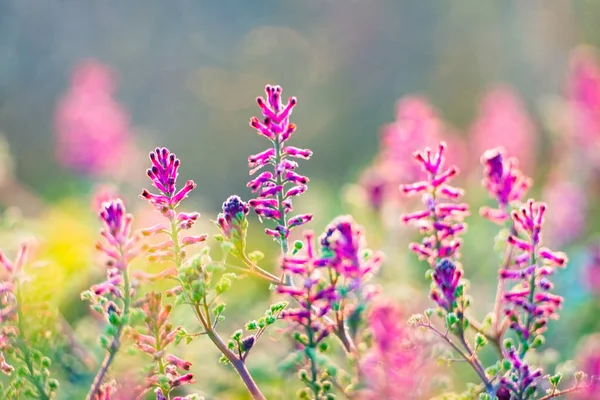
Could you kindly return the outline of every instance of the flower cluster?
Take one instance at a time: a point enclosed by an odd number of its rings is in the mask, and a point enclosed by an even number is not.
[[[511,346],[506,352],[507,359],[510,364],[510,371],[507,375],[500,377],[500,383],[499,396],[505,396],[510,399],[514,398],[526,400],[530,398],[536,391],[536,382],[543,374],[542,368],[533,369],[517,354],[517,350]]]
[[[568,126],[569,132],[575,138],[585,154],[598,166],[599,158],[592,153],[598,144],[600,129],[600,71],[597,52],[588,47],[579,47],[571,55],[567,86],[567,99],[570,113],[569,118],[570,126]]]
[[[155,151],[150,153],[150,159],[152,163],[152,167],[147,170],[147,174],[155,188],[159,190],[160,194],[153,194],[144,188],[140,196],[145,199],[159,211],[170,218],[174,218],[174,209],[179,205],[181,201],[187,197],[192,190],[196,188],[196,184],[191,180],[187,181],[183,188],[178,191],[176,189],[176,184],[180,162],[174,153],[163,147],[164,148],[156,148]],[[178,219],[180,226],[185,226],[186,223],[190,223],[199,217],[196,215],[179,214]]]
[[[145,188],[139,196],[146,200],[168,219],[170,226],[160,223],[140,232],[145,236],[150,236],[158,234],[166,234],[170,236],[168,240],[153,245],[147,248],[147,258],[152,261],[165,261],[169,260],[179,262],[185,257],[185,247],[202,243],[207,239],[207,235],[191,235],[179,238],[180,231],[191,229],[201,215],[196,212],[179,212],[175,210],[196,186],[192,180],[188,180],[183,188],[177,191],[176,185],[180,160],[166,148],[158,148],[149,156],[153,166],[147,170],[147,174],[155,187],[159,190],[161,194],[152,194]]]
[[[240,196],[232,195],[223,203],[222,211],[218,216],[216,223],[223,236],[223,239],[231,243],[236,256],[243,257],[245,250],[245,244],[246,232],[248,224],[246,217],[249,211],[249,206],[238,197]]]
[[[455,200],[462,196],[462,190],[447,184],[457,174],[458,170],[455,166],[444,168],[444,153],[447,146],[442,142],[439,146],[438,151],[434,153],[428,148],[423,151],[414,153],[415,158],[421,165],[422,170],[427,174],[427,179],[411,184],[402,185],[401,190],[407,195],[421,194],[426,208],[423,210],[403,215],[401,220],[405,223],[410,223],[419,227],[426,235],[420,243],[411,243],[410,247],[413,252],[429,261],[433,269],[441,258],[456,258],[461,243],[457,236],[461,234],[467,229],[462,219],[468,214],[468,207],[465,203],[439,202],[440,198]]]
[[[460,297],[460,288],[459,284],[464,272],[456,266],[455,262],[447,258],[443,258],[436,265],[433,272],[432,277],[435,284],[431,291],[431,298],[441,307],[449,312],[456,309],[458,297]]]
[[[144,297],[141,308],[145,317],[145,329],[144,333],[134,332],[133,338],[137,347],[152,358],[156,365],[146,376],[146,390],[156,387],[156,394],[166,396],[175,388],[182,385],[193,383],[193,374],[189,373],[192,364],[166,351],[167,346],[174,342],[179,331],[167,322],[173,306],[162,304],[162,297],[160,293],[151,292]]]
[[[98,241],[96,245],[97,250],[103,253],[106,258],[106,262],[108,279],[105,281],[92,287],[92,292],[96,295],[104,295],[111,292],[115,297],[123,298],[124,294],[120,289],[124,282],[124,272],[130,262],[138,253],[139,236],[131,234],[131,226],[133,219],[132,215],[126,213],[124,205],[120,199],[104,202],[99,213],[99,216],[103,224],[101,235],[105,241]]]
[[[283,261],[282,269],[300,280],[301,287],[287,286],[281,285],[276,288],[276,292],[290,296],[298,301],[299,307],[285,310],[281,315],[283,319],[294,322],[305,328],[310,337],[308,342],[304,343],[304,339],[301,343],[305,345],[315,346],[325,338],[331,331],[332,327],[322,319],[332,308],[333,303],[337,297],[335,286],[327,282],[323,278],[328,264],[327,260],[319,256],[314,246],[314,234],[306,231],[304,245],[305,249],[302,253],[286,256]]]
[[[287,142],[296,129],[295,125],[289,122],[290,115],[297,102],[294,97],[290,98],[285,106],[281,100],[282,87],[269,85],[265,88],[267,99],[257,98],[257,102],[263,113],[264,119],[261,123],[258,118],[254,117],[250,120],[250,124],[261,135],[270,140],[272,147],[260,153],[253,155],[248,158],[251,175],[268,165],[272,166],[273,171],[264,171],[249,182],[247,186],[254,192],[258,192],[258,197],[249,201],[248,205],[252,208],[259,217],[275,221],[276,225],[274,229],[265,229],[266,233],[282,243],[286,241],[292,228],[303,225],[312,219],[312,214],[303,214],[292,217],[286,215],[293,210],[292,199],[304,193],[307,188],[308,178],[295,172],[298,165],[292,158],[308,159],[312,156],[312,151],[291,146],[287,146]]]
[[[508,238],[508,242],[515,250],[516,255],[513,260],[513,264],[510,269],[500,269],[499,274],[501,279],[518,281],[517,285],[504,294],[504,299],[509,307],[505,310],[511,326],[523,340],[524,346],[531,344],[531,339],[545,330],[548,318],[557,318],[556,311],[562,303],[562,297],[547,292],[554,287],[547,277],[558,267],[565,267],[567,260],[563,253],[556,253],[545,247],[540,247],[542,223],[546,209],[546,205],[529,200],[526,205],[519,210],[512,213],[515,229],[523,238],[511,234]]]
[[[496,148],[497,149],[487,150],[482,156],[481,161],[484,166],[484,176],[483,185],[498,204],[497,208],[482,207],[480,211],[481,215],[493,222],[501,224],[505,222],[510,216],[510,205],[520,202],[532,183],[530,179],[524,176],[517,168],[517,162],[515,158],[506,159],[502,149]]]
[[[366,252],[362,254],[365,244],[364,234],[361,227],[356,224],[351,216],[339,216],[327,226],[324,233],[320,236],[319,241],[323,252],[328,261],[328,267],[336,273],[350,281],[352,285],[357,285],[369,275],[375,274],[379,269],[383,256],[379,253],[374,253]]]
[[[109,67],[98,62],[90,60],[77,66],[73,74],[70,88],[60,101],[55,117],[56,147],[55,151],[57,160],[60,164],[81,173],[95,175],[117,174],[124,165],[122,161],[128,158],[128,153],[132,148],[132,142],[129,117],[121,105],[115,101],[114,96],[115,83],[112,72]]]
[[[324,386],[319,382],[320,372],[326,362],[316,360],[316,351],[321,348],[320,344],[328,335],[333,334],[339,338],[347,353],[358,356],[359,342],[363,339],[367,325],[364,317],[369,311],[372,298],[376,292],[375,288],[365,284],[379,270],[383,255],[365,249],[365,241],[362,228],[357,225],[350,216],[340,216],[330,223],[323,234],[319,238],[319,250],[314,247],[314,235],[310,232],[306,233],[304,243],[297,241],[294,253],[284,258],[282,269],[292,277],[292,282],[297,280],[298,286],[280,286],[275,289],[279,294],[286,294],[296,299],[299,307],[286,310],[281,315],[283,319],[294,322],[301,329],[294,338],[304,350],[312,374],[300,374],[307,387],[308,393],[313,392],[315,400],[326,393],[320,391]],[[353,379],[356,387],[362,386],[360,373]]]
[[[82,293],[82,299],[88,300],[92,305],[93,310],[99,313],[107,323],[105,334],[100,337],[101,344],[108,352],[95,378],[87,398],[92,399],[101,395],[108,396],[111,389],[102,390],[102,383],[115,356],[121,346],[121,341],[124,328],[130,324],[130,316],[133,300],[134,290],[130,280],[128,267],[133,258],[139,253],[139,234],[133,234],[131,229],[133,218],[131,214],[126,213],[125,207],[120,199],[115,199],[103,203],[99,212],[99,216],[103,226],[101,230],[102,240],[97,242],[96,247],[106,258],[107,280],[99,284],[92,286],[90,290]]]

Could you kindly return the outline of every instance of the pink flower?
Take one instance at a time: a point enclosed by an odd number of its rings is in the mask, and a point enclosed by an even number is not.
[[[559,178],[560,179],[552,179],[546,186],[544,190],[543,197],[548,205],[553,211],[546,216],[546,229],[547,241],[554,245],[561,246],[574,240],[581,234],[586,225],[587,198],[583,189],[578,185],[568,180]]]
[[[296,126],[289,121],[293,109],[297,103],[296,97],[292,97],[284,104],[281,97],[282,91],[280,86],[267,85],[265,89],[266,98],[258,97],[257,103],[262,112],[264,118],[262,122],[256,117],[251,117],[250,126],[256,129],[257,133],[267,138],[271,143],[271,147],[257,154],[252,155],[247,159],[251,176],[265,166],[270,165],[273,171],[262,172],[253,179],[248,182],[247,186],[254,192],[259,192],[259,197],[249,202],[248,206],[254,210],[259,217],[272,220],[276,224],[274,229],[265,229],[266,233],[282,243],[286,243],[291,229],[309,222],[313,217],[309,215],[299,215],[291,218],[286,215],[292,210],[293,198],[303,194],[307,189],[308,178],[294,171],[298,164],[289,158],[311,159],[312,151],[287,145],[287,141],[296,130]]]
[[[600,143],[600,68],[596,51],[588,47],[579,47],[572,52],[570,62],[567,85],[567,100],[570,108],[569,123],[569,133],[576,138],[578,143],[589,155],[593,156],[590,152],[593,148],[597,148]],[[600,158],[595,156],[596,162],[600,162]]]
[[[506,85],[498,85],[488,90],[480,103],[478,115],[471,128],[471,135],[472,151],[476,154],[481,154],[488,149],[496,147],[504,148],[508,156],[515,157],[522,162],[522,169],[530,172],[535,162],[535,149],[538,138],[538,133],[522,101],[511,87]]]
[[[120,105],[114,100],[113,95],[115,85],[111,70],[106,66],[96,61],[90,60],[80,64],[75,68],[71,80],[71,86],[59,102],[55,117],[56,149],[56,158],[61,165],[80,173],[94,175],[111,175],[116,173],[126,160],[131,143],[129,117]]]

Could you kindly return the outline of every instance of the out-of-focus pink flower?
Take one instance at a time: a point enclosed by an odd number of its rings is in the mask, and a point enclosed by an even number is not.
[[[506,159],[501,148],[486,150],[480,160],[484,166],[484,174],[483,185],[494,199],[497,203],[497,208],[483,207],[480,210],[480,214],[491,221],[501,225],[509,218],[510,208],[510,204],[517,204],[521,202],[524,195],[532,184],[532,180],[521,173],[517,166],[517,160],[513,157]]]
[[[596,295],[600,295],[600,242],[596,242],[589,247],[588,254],[588,260],[585,267],[583,277],[585,286],[593,293]]]
[[[421,170],[413,161],[413,153],[420,149],[428,147],[435,148],[442,138],[449,140],[455,149],[464,149],[464,145],[459,139],[457,135],[452,135],[439,117],[437,112],[425,99],[418,96],[406,96],[398,101],[396,108],[396,121],[382,126],[379,152],[374,162],[361,177],[360,184],[366,192],[366,196],[372,207],[377,210],[385,203],[398,201],[403,197],[399,197],[397,189],[400,184],[409,181],[417,181],[421,176]],[[454,164],[461,162],[463,151],[453,151],[448,160]]]
[[[583,390],[578,391],[574,393],[574,398],[581,400],[591,400],[599,398],[600,392],[600,382],[598,379],[600,376],[600,334],[596,333],[585,338],[579,343],[576,359],[577,368],[586,373],[591,378],[589,382],[585,385]]]
[[[420,176],[420,167],[413,162],[413,152],[426,147],[436,147],[442,135],[443,126],[434,108],[423,98],[416,96],[407,96],[398,102],[396,110],[396,121],[383,127],[381,133],[380,162],[389,180],[397,185],[403,182],[417,180]]]
[[[594,155],[589,151],[600,146],[600,69],[596,52],[590,47],[583,46],[574,50],[571,55],[567,83],[567,100],[570,108],[569,125],[568,129],[570,134],[589,155]],[[595,156],[596,161],[600,163],[600,157]]]
[[[564,179],[554,179],[547,184],[542,197],[553,211],[546,216],[546,233],[548,243],[557,246],[561,246],[577,238],[585,227],[586,219],[587,199],[584,191],[579,185]]]
[[[427,375],[422,372],[426,365],[423,360],[421,349],[412,338],[410,329],[406,322],[406,317],[402,311],[397,305],[383,301],[376,301],[373,306],[368,317],[368,324],[371,330],[373,339],[373,345],[363,357],[360,365],[361,373],[364,378],[366,387],[359,395],[360,400],[389,399],[401,399],[420,398],[419,390]]]
[[[120,105],[114,100],[113,95],[115,85],[111,70],[105,65],[93,60],[89,60],[78,65],[72,74],[70,87],[60,101],[55,116],[55,123],[56,145],[55,152],[57,160],[60,164],[79,173],[93,175],[111,175],[117,172],[125,160],[131,144],[129,117]]]
[[[479,112],[471,128],[470,134],[472,151],[476,154],[482,154],[490,148],[503,147],[509,157],[516,157],[524,171],[530,172],[535,162],[535,149],[538,138],[537,131],[522,101],[514,90],[508,85],[497,85],[489,90],[484,96],[479,106]]]

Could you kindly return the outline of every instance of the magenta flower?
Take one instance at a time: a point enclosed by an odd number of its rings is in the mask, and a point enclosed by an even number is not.
[[[296,129],[295,125],[289,121],[292,110],[296,103],[296,98],[291,97],[286,105],[281,102],[281,87],[266,85],[266,99],[257,98],[257,102],[262,111],[264,118],[262,122],[254,116],[250,121],[250,126],[256,129],[259,134],[269,139],[273,147],[249,157],[248,161],[251,175],[269,164],[274,170],[262,172],[249,182],[247,186],[254,192],[258,192],[258,198],[251,200],[248,204],[260,218],[273,220],[276,224],[275,229],[266,229],[265,232],[280,242],[287,253],[287,239],[291,229],[309,222],[313,218],[310,214],[293,217],[286,216],[293,210],[292,199],[304,193],[307,188],[308,178],[295,172],[298,164],[290,158],[309,159],[312,154],[310,150],[287,146],[287,142]]]
[[[133,218],[131,214],[127,214],[121,199],[117,199],[103,203],[101,211],[99,213],[100,218],[103,223],[103,228],[101,234],[104,240],[97,242],[96,248],[106,256],[107,276],[107,280],[92,287],[93,293],[97,295],[103,295],[107,293],[111,293],[118,298],[124,296],[119,288],[123,285],[123,273],[131,261],[139,252],[138,243],[140,238],[136,235],[132,235],[131,226]]]
[[[362,228],[355,223],[351,216],[340,216],[330,223],[319,239],[324,255],[327,259],[328,263],[328,267],[334,270],[338,274],[355,284],[365,279],[366,275],[372,275],[378,272],[383,258],[382,254],[378,253],[363,255],[365,241]]]
[[[146,200],[170,222],[170,228],[162,223],[141,231],[142,236],[149,236],[157,234],[166,234],[170,236],[167,240],[150,246],[147,250],[147,259],[154,261],[177,260],[181,261],[182,257],[185,253],[185,247],[202,243],[207,239],[208,235],[186,236],[179,238],[181,231],[191,229],[201,215],[196,212],[177,212],[176,209],[196,186],[193,180],[188,180],[183,188],[177,190],[177,182],[180,160],[166,148],[158,148],[149,154],[153,166],[146,172],[155,187],[159,190],[160,194],[153,194],[144,189],[139,197]],[[176,243],[173,238],[177,238]]]
[[[60,101],[55,117],[56,147],[56,157],[60,165],[84,174],[97,175],[114,174],[122,168],[127,155],[131,148],[132,142],[130,135],[129,117],[120,105],[114,100],[113,95],[115,85],[112,73],[108,67],[96,61],[87,61],[77,66],[71,78],[71,86],[67,92]]]
[[[504,148],[508,154],[523,162],[524,169],[530,172],[535,161],[534,154],[537,141],[537,132],[524,104],[513,89],[506,85],[498,85],[488,90],[479,105],[479,113],[471,128],[470,141],[473,146],[472,151],[476,154],[481,154],[488,149],[499,147]]]
[[[556,312],[563,302],[562,297],[549,293],[553,286],[548,277],[554,272],[557,267],[565,267],[567,259],[563,253],[554,252],[544,247],[540,247],[542,224],[546,206],[529,199],[527,205],[512,214],[516,234],[511,234],[508,238],[508,243],[512,246],[514,254],[513,263],[510,269],[500,269],[499,274],[501,279],[518,282],[512,289],[504,293],[504,299],[507,306],[505,311],[510,323],[510,327],[517,332],[523,343],[522,352],[526,352],[533,339],[545,330],[548,319],[558,317]]]
[[[521,398],[528,399],[535,392],[536,388],[535,384],[542,376],[544,372],[540,368],[533,370],[531,368],[517,353],[516,349],[512,347],[506,351],[506,357],[512,367],[507,376],[500,377],[500,388],[504,391],[509,393],[517,398]]]
[[[243,235],[245,218],[248,213],[249,209],[248,205],[237,196],[231,196],[223,203],[222,212],[218,215],[217,224],[223,234],[226,238],[231,239],[235,236],[240,237]]]
[[[501,224],[509,218],[510,210],[511,206],[520,202],[532,183],[530,179],[524,176],[516,167],[517,162],[515,158],[506,159],[502,149],[496,148],[497,149],[487,150],[482,156],[481,161],[484,166],[484,176],[483,185],[498,204],[497,208],[482,207],[480,211],[481,215],[493,222]]]
[[[148,190],[144,189],[141,194],[141,198],[146,199],[151,204],[160,212],[166,215],[174,212],[173,210],[179,205],[182,200],[186,198],[191,191],[196,188],[196,184],[191,180],[187,181],[184,187],[176,192],[176,184],[180,162],[174,153],[170,153],[169,150],[164,148],[158,148],[153,152],[150,153],[150,159],[152,163],[152,167],[147,170],[147,174],[155,187],[159,190],[160,194],[151,194]]]
[[[422,152],[416,152],[414,156],[426,175],[426,180],[420,181],[410,184],[402,185],[401,190],[406,194],[411,195],[418,194],[422,195],[425,209],[402,216],[402,222],[418,226],[426,235],[420,243],[410,243],[410,249],[420,257],[428,260],[431,268],[435,268],[438,261],[443,258],[456,258],[461,241],[457,237],[467,229],[462,219],[468,214],[468,207],[465,203],[440,202],[441,197],[452,201],[462,196],[462,190],[449,185],[449,181],[457,174],[458,170],[455,166],[444,168],[444,159],[445,143],[439,144],[439,149],[435,154],[428,148]]]
[[[436,285],[431,292],[431,298],[441,307],[450,312],[456,308],[456,304],[458,297],[457,290],[463,273],[462,269],[458,269],[455,263],[449,259],[445,258],[436,263],[433,274],[433,279]]]
[[[581,340],[577,347],[576,361],[577,367],[591,378],[588,385],[574,395],[574,398],[580,400],[587,400],[596,399],[600,393],[600,335],[596,332]]]
[[[334,286],[323,280],[324,270],[328,265],[327,261],[320,257],[314,249],[314,234],[306,231],[304,244],[306,250],[301,254],[288,256],[284,258],[282,269],[293,277],[297,278],[302,284],[298,287],[280,285],[275,289],[277,293],[289,295],[297,300],[299,307],[287,309],[280,314],[282,318],[295,323],[302,327],[312,336],[311,345],[315,345],[327,337],[333,327],[323,321],[323,317],[330,311],[337,296]]]

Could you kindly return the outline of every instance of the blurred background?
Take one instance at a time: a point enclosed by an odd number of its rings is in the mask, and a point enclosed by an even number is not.
[[[4,211],[0,247],[13,250],[20,238],[34,236],[39,243],[39,259],[48,263],[36,293],[58,306],[74,338],[90,348],[88,363],[93,366],[101,355],[87,304],[79,303],[79,293],[104,275],[95,262],[93,245],[99,225],[94,217],[96,197],[104,192],[119,193],[135,216],[138,227],[153,225],[158,216],[136,195],[150,184],[145,175],[148,151],[165,145],[182,159],[181,179],[194,179],[198,186],[185,207],[203,212],[201,231],[216,233],[211,222],[230,193],[249,200],[247,158],[269,144],[248,126],[249,117],[260,114],[255,102],[266,84],[281,84],[284,95],[299,98],[292,119],[299,126],[291,144],[312,149],[315,155],[299,167],[311,180],[309,192],[296,202],[296,209],[317,215],[309,228],[319,232],[334,216],[350,212],[366,228],[371,247],[385,251],[388,260],[379,279],[390,296],[414,312],[428,305],[424,266],[405,251],[414,232],[399,225],[398,216],[416,205],[399,197],[396,185],[416,179],[410,159],[413,150],[445,140],[449,145],[449,158],[463,170],[460,180],[472,208],[462,259],[481,318],[492,304],[499,257],[494,254],[496,227],[478,217],[478,208],[490,202],[481,186],[480,156],[486,149],[502,145],[536,183],[530,195],[549,203],[545,243],[568,253],[571,263],[557,278],[557,290],[567,298],[561,318],[549,328],[548,352],[541,354],[548,366],[571,369],[588,361],[578,359],[578,349],[597,339],[592,335],[599,327],[595,317],[600,309],[600,252],[597,241],[600,182],[600,66],[595,47],[600,45],[600,3],[589,0],[552,2],[542,0],[522,2],[360,0],[196,1],[133,0],[125,2],[6,0],[0,2],[0,209]],[[211,398],[243,398],[234,374],[216,366],[217,357],[206,341],[198,340],[188,350],[197,372],[194,388]],[[240,315],[261,315],[271,300],[261,284],[244,283],[230,300],[231,330],[245,322]],[[296,377],[277,373],[277,360],[256,354],[250,365],[269,398],[286,398]],[[58,398],[76,398],[91,376],[81,357],[59,354],[71,383]],[[276,260],[277,246],[262,234],[255,218],[253,246],[266,252],[270,261]],[[443,381],[447,389],[460,391],[469,373]],[[288,344],[277,331],[272,336],[284,356]],[[136,364],[134,355],[120,360],[120,369]],[[153,268],[141,260],[139,268]]]

